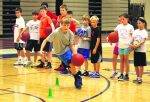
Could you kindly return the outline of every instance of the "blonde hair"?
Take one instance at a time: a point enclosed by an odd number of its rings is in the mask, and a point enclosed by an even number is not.
[[[86,20],[90,21],[90,16],[85,14],[85,15],[82,16],[82,20]]]
[[[62,19],[61,19],[60,23],[63,24],[70,24],[70,18],[66,17]]]
[[[97,21],[98,23],[99,19],[98,17],[94,15],[94,16],[91,17],[90,20],[94,20],[93,19]]]

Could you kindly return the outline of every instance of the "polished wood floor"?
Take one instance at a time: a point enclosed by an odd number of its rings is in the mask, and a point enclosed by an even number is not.
[[[85,102],[83,101],[92,102],[150,102],[150,66],[145,67],[145,73],[143,76],[143,80],[144,82],[140,85],[133,84],[132,81],[137,76],[135,76],[133,64],[130,64],[130,81],[120,82],[117,81],[117,79],[113,79],[113,80],[109,78],[111,73],[111,62],[109,62],[105,61],[101,63],[101,71],[102,77],[97,79],[93,79],[88,77],[83,77],[83,86],[81,90],[76,89],[75,90],[73,77],[70,75],[63,75],[53,70],[55,68],[59,65],[59,61],[58,59],[54,57],[53,59],[53,69],[43,69],[30,68],[18,67],[14,67],[13,64],[15,62],[16,58],[14,58],[0,59],[0,102],[81,102],[79,101]],[[110,51],[106,51],[104,55],[104,57],[110,57],[111,55]],[[59,86],[56,86],[56,78],[60,79],[59,80]],[[90,70],[94,67],[90,64],[89,66]],[[52,97],[48,97],[49,93],[52,93]],[[130,57],[132,60],[132,55]],[[118,67],[119,69],[119,65],[118,63]]]

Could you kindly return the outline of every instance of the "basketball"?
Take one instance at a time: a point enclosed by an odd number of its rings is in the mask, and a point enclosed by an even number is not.
[[[72,56],[71,63],[76,66],[80,66],[84,63],[84,59],[83,55],[79,54],[75,54]]]
[[[119,38],[118,37],[118,33],[116,32],[111,32],[108,36],[108,42],[113,43],[114,43],[118,42]]]
[[[84,37],[86,34],[86,30],[84,28],[80,27],[81,28],[77,28],[75,34],[81,37]]]
[[[47,27],[46,29],[45,27],[46,34],[47,36],[51,34],[52,32],[52,31],[51,27]]]
[[[30,36],[28,32],[24,32],[23,34],[22,32],[21,40],[25,42],[27,42],[30,38]]]

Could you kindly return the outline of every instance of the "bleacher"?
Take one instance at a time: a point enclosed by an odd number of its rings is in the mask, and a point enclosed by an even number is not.
[[[23,10],[23,16],[26,22],[31,19],[32,19],[32,10],[39,10],[40,6],[43,1],[43,0],[24,0],[20,0],[20,5]],[[49,8],[51,10],[55,12],[55,0],[44,0],[46,2],[48,2]]]
[[[128,0],[102,0],[102,23],[101,21],[102,25],[102,31],[112,31],[117,24],[118,22],[118,16],[122,14],[123,13],[127,13],[128,11]]]
[[[0,1],[0,35],[2,35],[2,29],[3,31],[2,27],[3,29],[2,24],[2,1]]]

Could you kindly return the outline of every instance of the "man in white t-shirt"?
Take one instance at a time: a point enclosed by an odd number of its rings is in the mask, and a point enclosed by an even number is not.
[[[15,48],[17,51],[18,58],[17,62],[14,63],[14,65],[22,65],[23,64],[25,60],[25,56],[23,48],[23,46],[25,42],[20,39],[20,40],[17,39],[20,33],[23,29],[24,27],[25,29],[25,22],[22,16],[21,17],[22,11],[22,9],[20,8],[16,8],[15,12],[17,19],[16,17],[16,22],[14,28],[14,42]]]
[[[34,47],[34,53],[35,51],[34,58],[34,63],[36,63],[38,52],[40,50],[39,39],[40,36],[39,33],[40,20],[38,20],[38,12],[37,11],[33,11],[32,13],[32,17],[33,19],[27,22],[26,27],[20,34],[21,35],[17,38],[20,39],[22,33],[24,33],[28,28],[29,31],[30,39],[28,40],[25,48],[26,52],[26,56],[28,60],[23,64],[26,66],[31,65],[32,64],[31,59],[31,53]]]

